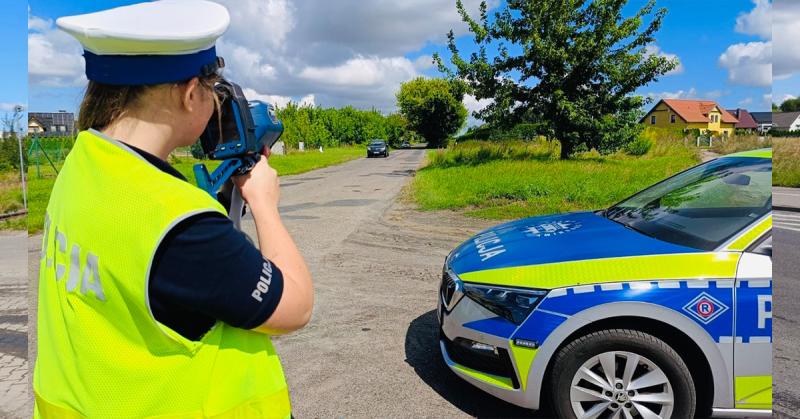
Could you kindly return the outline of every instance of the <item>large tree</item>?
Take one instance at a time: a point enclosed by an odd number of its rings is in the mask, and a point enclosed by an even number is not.
[[[477,99],[493,99],[492,103],[473,115],[493,125],[509,127],[519,123],[541,123],[551,138],[561,140],[561,158],[567,158],[582,144],[589,148],[603,148],[603,144],[613,143],[619,146],[632,139],[636,131],[629,128],[631,114],[646,103],[641,97],[632,95],[636,90],[676,67],[677,61],[647,53],[646,47],[656,41],[654,35],[661,25],[667,9],[655,9],[655,1],[651,0],[632,17],[624,18],[621,12],[628,0],[508,0],[506,6],[489,20],[485,2],[481,3],[479,21],[470,17],[459,0],[456,5],[462,18],[469,25],[479,49],[468,61],[462,58],[456,46],[452,30],[447,35],[455,72],[443,64],[439,55],[434,55],[440,70],[453,80],[465,80]],[[497,47],[497,54],[491,58],[487,53],[487,46]],[[640,30],[646,18],[652,19]]]
[[[408,126],[425,139],[429,147],[433,148],[445,144],[449,137],[457,133],[464,125],[468,113],[462,102],[464,96],[466,92],[466,86],[458,80],[430,79],[419,77],[401,85],[401,89],[396,95],[398,101],[397,105],[400,109],[400,113],[408,122]]]

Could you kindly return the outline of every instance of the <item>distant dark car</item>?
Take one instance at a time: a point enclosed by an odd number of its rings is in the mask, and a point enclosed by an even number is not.
[[[403,149],[407,149],[411,147],[410,146],[409,142],[405,141],[406,142],[403,142],[401,146]]]
[[[385,140],[377,139],[371,142],[368,146],[367,151],[367,157],[378,156],[376,155],[381,155],[387,158],[389,154],[388,145]]]

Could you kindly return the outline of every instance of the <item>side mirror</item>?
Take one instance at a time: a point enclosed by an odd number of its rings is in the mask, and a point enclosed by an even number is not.
[[[757,254],[764,255],[772,258],[773,249],[772,242],[772,237],[769,237],[760,244],[754,249],[752,253]]]

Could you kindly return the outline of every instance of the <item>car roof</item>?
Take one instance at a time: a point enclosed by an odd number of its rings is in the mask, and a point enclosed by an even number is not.
[[[746,157],[767,158],[772,159],[772,148],[765,148],[763,149],[754,150],[739,152],[735,153],[724,156],[725,157]]]

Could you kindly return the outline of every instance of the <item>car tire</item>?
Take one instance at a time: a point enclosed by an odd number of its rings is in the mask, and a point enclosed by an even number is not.
[[[616,410],[627,409],[633,418],[643,417],[637,410],[643,409],[675,419],[693,418],[696,410],[696,393],[691,375],[686,365],[676,352],[663,341],[651,335],[639,331],[623,329],[612,329],[595,332],[579,338],[566,345],[556,355],[550,376],[550,401],[553,412],[557,418],[575,419],[594,409],[608,411],[599,414],[614,417]],[[603,365],[613,365],[612,379],[616,381],[612,387]],[[625,377],[629,364],[633,371],[629,377]],[[668,399],[665,403],[652,403],[651,400]],[[623,411],[618,417],[627,417]],[[645,375],[649,378],[640,381]]]

